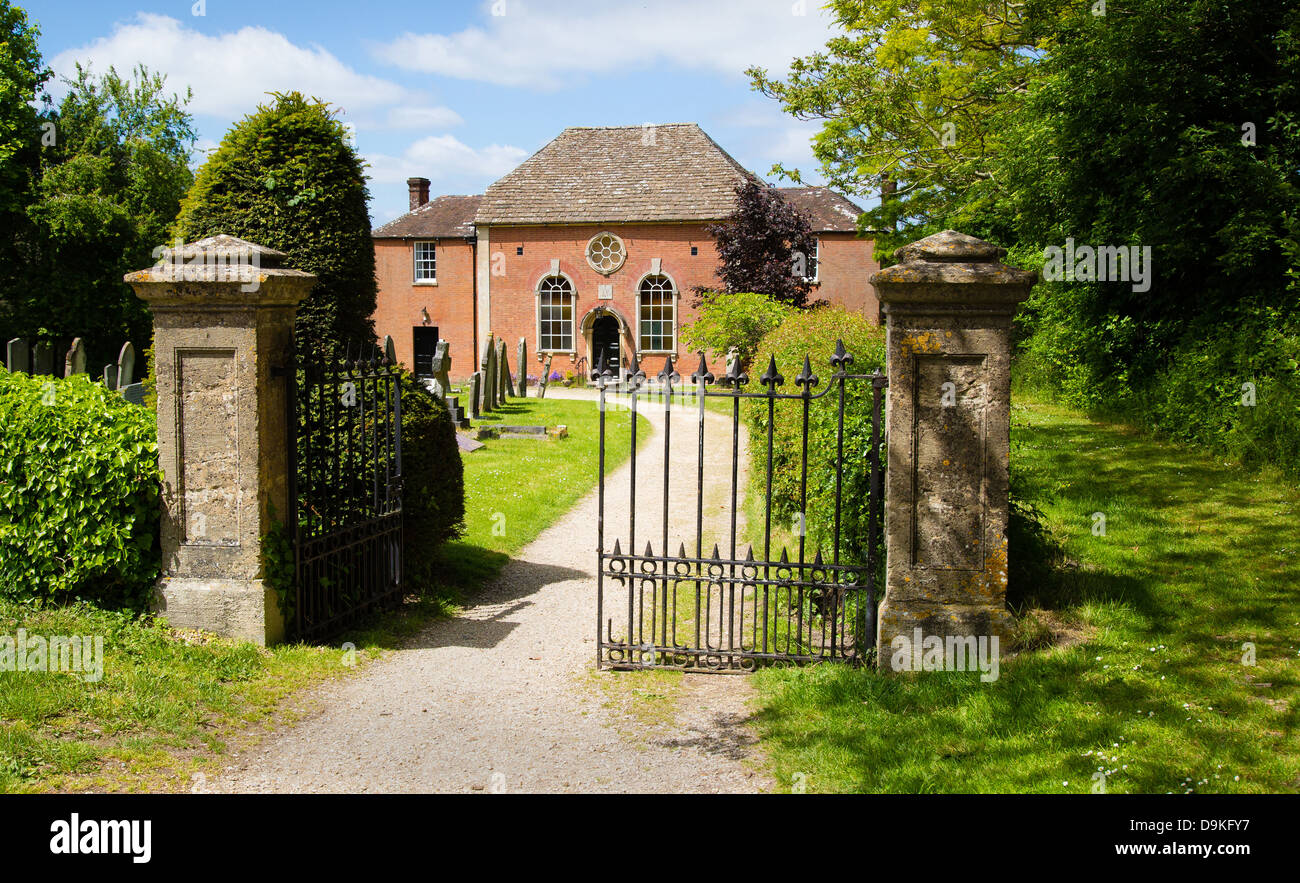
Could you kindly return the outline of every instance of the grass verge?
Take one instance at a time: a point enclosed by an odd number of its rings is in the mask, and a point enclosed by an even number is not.
[[[1300,661],[1300,491],[1271,472],[1256,473],[1033,399],[1018,399],[1013,408],[1013,466],[1027,500],[1040,508],[1063,546],[1067,561],[1022,600],[1027,646],[1002,664],[998,681],[982,684],[977,672],[884,676],[840,666],[764,670],[754,678],[760,693],[757,723],[778,778],[786,789],[799,773],[809,792],[1297,792],[1300,788],[1298,671]],[[1105,534],[1094,533],[1098,511],[1105,516]]]

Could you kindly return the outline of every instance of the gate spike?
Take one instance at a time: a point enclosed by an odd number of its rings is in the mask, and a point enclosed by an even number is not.
[[[812,371],[809,357],[805,354],[805,359],[803,367],[800,373],[795,379],[795,384],[803,388],[806,395],[811,389],[819,384],[819,378]]]
[[[720,559],[720,553],[719,548],[717,542],[715,544],[712,557],[715,559]]]
[[[722,385],[727,388],[739,389],[749,382],[749,377],[741,368],[741,363],[739,357],[729,362],[727,372],[722,381]]]
[[[619,540],[616,538],[612,553],[611,553],[613,557],[620,557],[622,554]]]
[[[752,562],[755,560],[753,550],[752,543],[748,549],[746,560],[748,562]]]
[[[603,349],[600,353],[597,363],[591,375],[592,381],[597,381],[604,376],[606,369],[606,364],[607,354]]]
[[[653,550],[650,541],[647,541],[644,557],[649,558],[653,558],[654,556]]]
[[[702,349],[699,353],[700,358],[699,365],[693,373],[691,379],[693,383],[698,383],[702,380],[706,385],[715,381],[714,375],[708,369],[704,352]]]
[[[819,567],[823,565],[823,559],[820,548],[816,552],[813,565]]]
[[[775,360],[774,353],[770,357],[769,365],[764,374],[760,377],[760,381],[769,387],[769,392],[774,392],[776,386],[783,385],[785,381],[784,377],[779,373]]]
[[[785,547],[783,546],[781,554],[780,563],[783,564],[788,564],[789,562],[787,551]]]
[[[830,361],[831,366],[839,370],[844,370],[854,361],[854,357],[846,351],[842,339],[838,339],[835,352]]]
[[[686,551],[684,546],[684,542],[680,542],[679,547],[678,558],[686,559]]]

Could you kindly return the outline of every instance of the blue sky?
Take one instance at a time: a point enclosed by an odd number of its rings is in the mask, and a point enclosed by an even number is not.
[[[372,219],[378,225],[406,211],[406,177],[430,177],[432,193],[477,193],[570,125],[640,125],[647,123],[696,121],[746,167],[765,176],[775,162],[799,169],[810,182],[820,182],[808,142],[819,126],[783,115],[777,103],[752,91],[743,72],[751,63],[784,73],[791,58],[819,50],[834,32],[830,17],[812,0],[602,0],[485,0],[481,2],[316,2],[221,0],[146,2],[44,0],[22,4],[41,28],[41,50],[56,73],[69,74],[77,61],[124,71],[141,62],[167,75],[170,87],[191,87],[201,149],[212,149],[233,122],[252,110],[271,91],[302,90],[344,109],[340,118],[355,125],[357,147],[371,165]]]

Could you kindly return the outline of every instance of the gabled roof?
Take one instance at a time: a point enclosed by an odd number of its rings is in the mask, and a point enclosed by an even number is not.
[[[714,221],[728,216],[734,207],[736,185],[751,175],[693,122],[649,126],[569,127],[526,161],[487,189],[475,217],[476,225],[688,221]]]
[[[781,196],[807,217],[813,232],[857,232],[857,218],[864,210],[845,197],[826,187],[811,187],[776,188]]]
[[[474,217],[483,197],[479,195],[444,195],[429,201],[422,206],[371,231],[374,238],[471,238],[475,236]]]

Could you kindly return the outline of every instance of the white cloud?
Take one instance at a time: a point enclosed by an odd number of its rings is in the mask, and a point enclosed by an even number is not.
[[[460,115],[450,108],[438,106],[439,107],[395,107],[390,109],[387,118],[387,127],[395,129],[444,129],[462,124],[464,120]]]
[[[352,112],[386,107],[407,100],[408,94],[404,87],[381,78],[358,73],[320,46],[299,47],[279,33],[251,25],[236,31],[212,36],[185,26],[175,18],[140,12],[133,21],[117,24],[112,33],[86,45],[61,52],[52,59],[51,66],[60,75],[73,75],[75,62],[91,63],[95,72],[105,72],[111,64],[123,74],[141,63],[168,76],[168,87],[182,93],[187,86],[194,90],[191,112],[231,118],[241,117],[268,100],[268,92],[297,90]]]
[[[572,4],[566,0],[495,0],[486,10],[485,26],[473,26],[453,34],[409,33],[373,49],[378,58],[405,69],[503,85],[553,89],[574,76],[644,67],[657,63],[694,69],[714,70],[738,76],[751,64],[784,73],[792,58],[821,50],[832,33],[832,19],[816,0],[710,0],[662,0],[650,6]]]
[[[369,154],[366,158],[370,165],[368,174],[375,184],[404,184],[408,177],[421,176],[436,182],[441,179],[477,179],[483,186],[513,169],[529,155],[527,151],[514,146],[494,144],[479,148],[469,146],[449,134],[422,138],[410,145],[400,157],[382,154]]]

